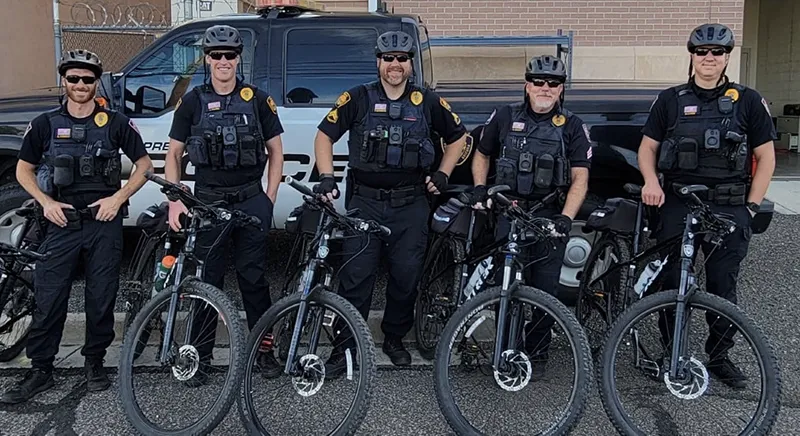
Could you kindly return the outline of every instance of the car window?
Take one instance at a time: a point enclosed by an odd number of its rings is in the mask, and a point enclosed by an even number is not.
[[[374,49],[378,34],[375,28],[333,29],[298,28],[288,31],[285,40],[286,50],[284,99],[287,105],[332,105],[340,94],[351,87],[377,79],[377,67]]]
[[[125,81],[124,112],[129,116],[158,114],[173,108],[182,96],[196,86],[201,85],[211,72],[206,73],[205,62],[201,46],[204,29],[191,33],[179,35],[171,41],[160,47],[126,75]],[[250,31],[239,29],[244,45],[241,61],[241,73],[245,81],[249,82],[252,68],[253,46],[253,37]]]

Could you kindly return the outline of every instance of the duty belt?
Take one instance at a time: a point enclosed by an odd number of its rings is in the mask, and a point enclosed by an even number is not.
[[[423,185],[417,185],[392,189],[384,189],[372,188],[365,185],[354,184],[353,189],[353,194],[372,199],[382,201],[387,200],[391,200],[391,207],[397,207],[412,203],[415,197],[426,195],[427,191]]]
[[[228,187],[200,188],[201,187],[196,188],[196,195],[210,202],[224,201],[229,204],[242,202],[264,191],[260,182],[254,182],[242,187],[236,187],[232,188]]]
[[[744,205],[746,202],[746,197],[750,187],[745,183],[729,183],[727,184],[719,184],[713,187],[709,187],[709,190],[705,192],[699,192],[695,194],[700,200],[709,201],[719,205]],[[681,188],[689,185],[677,183],[672,183],[672,186],[676,192]]]

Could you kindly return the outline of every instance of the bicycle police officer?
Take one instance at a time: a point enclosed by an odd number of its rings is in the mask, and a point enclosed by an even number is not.
[[[736,303],[736,281],[740,266],[747,253],[751,234],[751,221],[766,193],[775,167],[774,141],[777,137],[766,102],[755,90],[730,82],[725,72],[735,42],[732,30],[721,24],[703,24],[691,32],[687,45],[690,56],[689,79],[687,83],[666,89],[659,94],[651,108],[638,154],[640,169],[645,181],[641,198],[645,204],[660,207],[660,227],[655,234],[659,242],[682,232],[688,209],[673,190],[680,185],[703,184],[710,188],[709,193],[697,195],[715,211],[733,214],[740,229],[725,239],[725,248],[716,250],[706,259],[707,291]],[[745,387],[746,378],[727,356],[727,352],[733,345],[735,331],[707,317],[710,333],[705,345],[709,357],[708,370],[731,387]],[[670,351],[672,329],[663,314],[659,321],[665,348]],[[665,278],[664,289],[676,289],[679,280],[678,268],[672,268]],[[752,155],[757,162],[755,174],[750,178]],[[664,175],[664,188],[659,185],[657,171]],[[711,247],[703,243],[703,249],[706,253]],[[673,267],[680,265],[672,261]]]
[[[330,200],[338,198],[339,190],[333,174],[333,145],[349,129],[349,166],[345,207],[360,209],[360,217],[375,220],[391,229],[392,235],[384,240],[372,236],[369,246],[362,247],[362,238],[350,238],[343,243],[343,250],[347,255],[360,253],[343,267],[340,276],[340,294],[355,306],[366,320],[369,313],[378,265],[382,255],[389,257],[387,299],[382,327],[385,338],[382,348],[394,365],[410,365],[411,357],[401,341],[413,325],[415,299],[426,248],[430,213],[429,193],[437,194],[447,186],[449,177],[459,158],[466,139],[466,129],[446,101],[433,92],[410,82],[416,50],[411,36],[401,31],[390,31],[380,35],[377,40],[376,51],[379,80],[350,88],[337,99],[334,106],[318,126],[319,130],[315,139],[315,156],[321,180],[314,188],[317,193],[326,194]],[[327,363],[327,373],[337,373],[344,369],[345,359],[342,347],[336,347]],[[430,174],[435,155],[433,136],[435,132],[448,144],[438,170]]]
[[[82,259],[85,263],[86,342],[80,353],[84,356],[88,391],[103,391],[111,385],[103,365],[106,351],[114,339],[114,307],[119,285],[123,235],[123,217],[126,213],[128,199],[145,184],[144,172],[152,170],[152,164],[136,126],[125,115],[102,107],[95,99],[99,79],[103,71],[102,63],[95,53],[80,49],[66,52],[58,68],[68,98],[61,107],[37,116],[30,124],[23,139],[16,174],[18,182],[41,206],[48,223],[40,250],[51,253],[47,260],[38,262],[35,269],[35,293],[36,307],[27,344],[27,355],[31,360],[32,369],[18,385],[5,393],[0,400],[5,403],[18,403],[26,401],[36,394],[54,387],[53,364],[58,350],[67,314],[67,304],[75,270]],[[120,148],[135,165],[135,170],[122,188]]]
[[[559,278],[569,231],[587,193],[591,153],[588,131],[580,118],[563,108],[564,86],[567,76],[564,63],[554,56],[541,56],[530,59],[525,72],[525,93],[523,101],[496,109],[490,116],[485,124],[478,147],[473,158],[472,168],[475,187],[470,195],[473,207],[480,209],[487,197],[487,178],[491,159],[495,159],[496,173],[495,184],[508,184],[514,191],[507,197],[518,200],[520,206],[527,208],[558,189],[557,202],[549,202],[534,215],[553,219],[558,237],[525,249],[530,260],[544,258],[524,270],[525,283],[558,297]],[[534,321],[526,325],[525,347],[531,361],[533,379],[542,378],[546,367],[553,319],[535,310]],[[500,215],[496,229],[496,240],[507,238],[511,223]],[[563,191],[568,191],[564,200]]]
[[[216,25],[207,29],[203,41],[203,51],[211,72],[211,80],[194,88],[179,101],[170,133],[170,144],[165,166],[165,179],[176,183],[180,181],[182,157],[186,149],[190,161],[196,169],[195,194],[201,201],[208,203],[223,201],[227,207],[258,217],[261,221],[261,227],[236,227],[221,236],[222,227],[198,234],[197,244],[199,258],[205,259],[204,280],[222,290],[227,266],[226,246],[229,238],[233,240],[235,265],[248,325],[251,329],[272,303],[266,275],[267,239],[273,216],[273,210],[283,170],[282,128],[272,96],[237,78],[237,69],[240,65],[243,42],[237,29],[226,25]],[[280,367],[271,352],[259,355],[259,363],[265,375],[276,378],[280,373]],[[169,203],[169,224],[174,231],[181,228],[179,216],[189,213],[181,201]],[[198,339],[203,344],[199,351],[202,362],[211,358],[215,328],[208,328],[208,340]],[[199,372],[186,382],[195,387],[206,382],[205,372]],[[261,183],[267,167],[267,192]]]

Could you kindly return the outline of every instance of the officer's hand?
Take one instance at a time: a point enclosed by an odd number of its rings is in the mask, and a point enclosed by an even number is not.
[[[101,221],[110,221],[114,219],[117,214],[121,204],[115,196],[111,196],[96,201],[87,207],[91,208],[99,206],[99,207],[94,220]]]
[[[564,236],[568,235],[571,229],[572,223],[572,219],[568,216],[561,214],[553,216],[552,220],[555,225],[554,229],[558,236]]]
[[[44,215],[47,219],[60,227],[66,227],[67,223],[67,219],[63,212],[62,208],[73,209],[75,208],[72,205],[64,203],[59,202],[54,200],[51,200],[46,203],[42,205]]]
[[[662,188],[656,183],[645,183],[645,184],[642,190],[642,201],[647,205],[652,206],[656,206],[660,207],[664,202],[665,197]]]
[[[485,185],[476,185],[468,194],[469,200],[469,204],[475,209],[481,210],[485,209],[484,204],[487,200],[487,189]]]
[[[333,200],[339,198],[339,191],[334,177],[328,174],[320,176],[320,182],[313,186],[313,192],[318,194],[322,194],[328,202],[333,202]]]
[[[440,171],[436,171],[432,176],[428,176],[425,181],[427,185],[428,191],[437,195],[441,193],[447,186],[448,182],[448,176],[444,172]]]
[[[183,214],[189,215],[188,209],[186,207],[180,200],[176,201],[169,201],[169,223],[170,227],[173,231],[177,231],[181,230],[180,216]]]

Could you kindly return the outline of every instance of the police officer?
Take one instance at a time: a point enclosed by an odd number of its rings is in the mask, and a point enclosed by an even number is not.
[[[222,200],[227,207],[258,217],[261,221],[261,226],[231,227],[222,236],[223,226],[198,234],[198,256],[205,260],[204,281],[222,289],[227,263],[225,250],[229,237],[233,240],[235,265],[248,325],[251,329],[271,304],[266,272],[267,238],[273,215],[273,209],[282,175],[284,161],[280,134],[284,132],[272,96],[237,78],[237,68],[240,64],[243,42],[237,29],[226,25],[217,25],[206,29],[202,47],[211,73],[211,81],[196,87],[182,98],[176,109],[170,134],[170,143],[165,170],[166,179],[177,183],[180,179],[184,150],[195,169],[195,194],[201,201],[210,203]],[[270,377],[278,377],[281,368],[271,352],[259,355],[259,363],[264,374]],[[189,212],[179,200],[169,204],[169,224],[174,231],[181,228],[179,216]],[[215,329],[206,329],[208,337],[198,338],[201,362],[210,360]],[[202,370],[186,383],[195,387],[205,383],[207,376]],[[267,168],[267,187],[265,191],[261,182]]]
[[[16,174],[18,182],[41,206],[48,223],[40,250],[52,254],[47,260],[38,262],[35,269],[35,293],[36,307],[27,344],[27,355],[31,360],[32,369],[18,385],[5,393],[0,400],[6,403],[20,403],[53,386],[53,363],[58,350],[67,313],[67,305],[74,272],[83,259],[85,279],[86,342],[80,353],[84,356],[88,391],[106,390],[111,385],[103,366],[106,350],[114,338],[114,305],[119,286],[120,265],[122,254],[123,217],[129,197],[139,190],[145,182],[144,173],[153,167],[137,129],[125,115],[102,107],[95,100],[98,82],[103,70],[101,61],[95,54],[85,50],[71,50],[64,55],[58,67],[66,93],[66,102],[57,109],[42,114],[33,119],[23,139]],[[134,164],[136,169],[122,188],[120,148]]]
[[[525,248],[524,256],[531,260],[545,257],[524,270],[524,279],[528,284],[558,297],[559,278],[569,231],[587,193],[591,153],[588,131],[580,118],[563,107],[564,86],[567,76],[564,63],[554,56],[541,56],[530,59],[525,72],[525,93],[523,101],[498,108],[490,115],[483,130],[478,147],[473,158],[472,168],[475,187],[470,195],[475,208],[482,209],[487,201],[487,178],[491,158],[495,160],[496,173],[495,184],[508,184],[514,191],[507,196],[526,209],[556,190],[560,190],[556,201],[549,202],[534,215],[552,219],[555,225],[556,238]],[[543,376],[547,362],[552,318],[535,310],[534,321],[526,326],[525,346],[532,364],[532,378],[537,379]],[[510,223],[505,217],[499,216],[495,234],[498,240],[506,238],[510,229]]]
[[[776,134],[766,102],[755,90],[730,82],[725,72],[735,42],[733,31],[721,24],[703,24],[692,31],[687,43],[690,59],[689,82],[663,90],[655,100],[644,128],[637,159],[645,182],[641,198],[645,204],[660,207],[660,229],[655,233],[659,242],[682,232],[688,207],[675,193],[675,188],[687,184],[704,184],[710,188],[709,194],[697,195],[716,211],[732,214],[740,228],[724,240],[725,248],[714,251],[706,260],[707,291],[736,303],[736,281],[741,262],[746,256],[751,235],[751,221],[765,195],[775,167],[774,141]],[[710,334],[705,345],[709,355],[708,370],[732,387],[744,387],[746,378],[727,356],[735,331],[708,317]],[[660,325],[667,352],[671,349],[672,324],[662,315]],[[677,289],[679,268],[672,268],[665,281],[664,289]],[[750,178],[752,155],[758,163],[755,174]],[[664,188],[658,183],[657,171],[664,175]],[[703,244],[703,250],[707,253],[710,246]]]
[[[366,320],[369,313],[378,264],[382,256],[388,257],[387,301],[382,326],[385,336],[383,350],[395,365],[410,365],[411,357],[401,341],[412,327],[417,283],[421,274],[426,247],[430,212],[428,193],[436,195],[448,184],[448,178],[460,156],[466,137],[466,129],[446,101],[433,92],[410,82],[416,52],[413,38],[403,31],[390,31],[380,35],[377,40],[376,51],[379,80],[352,88],[343,93],[321,123],[315,141],[315,155],[321,182],[314,187],[316,193],[326,194],[330,200],[338,197],[339,189],[333,174],[332,146],[349,129],[349,166],[346,197],[347,209],[358,208],[362,218],[375,220],[391,229],[390,238],[371,237],[368,246],[364,247],[367,238],[349,238],[342,244],[345,255],[359,255],[344,265],[340,274],[340,294],[354,305]],[[344,368],[345,361],[342,347],[336,347],[327,364],[327,374],[340,373]],[[447,145],[438,170],[432,167],[435,156],[434,134],[439,135]]]

